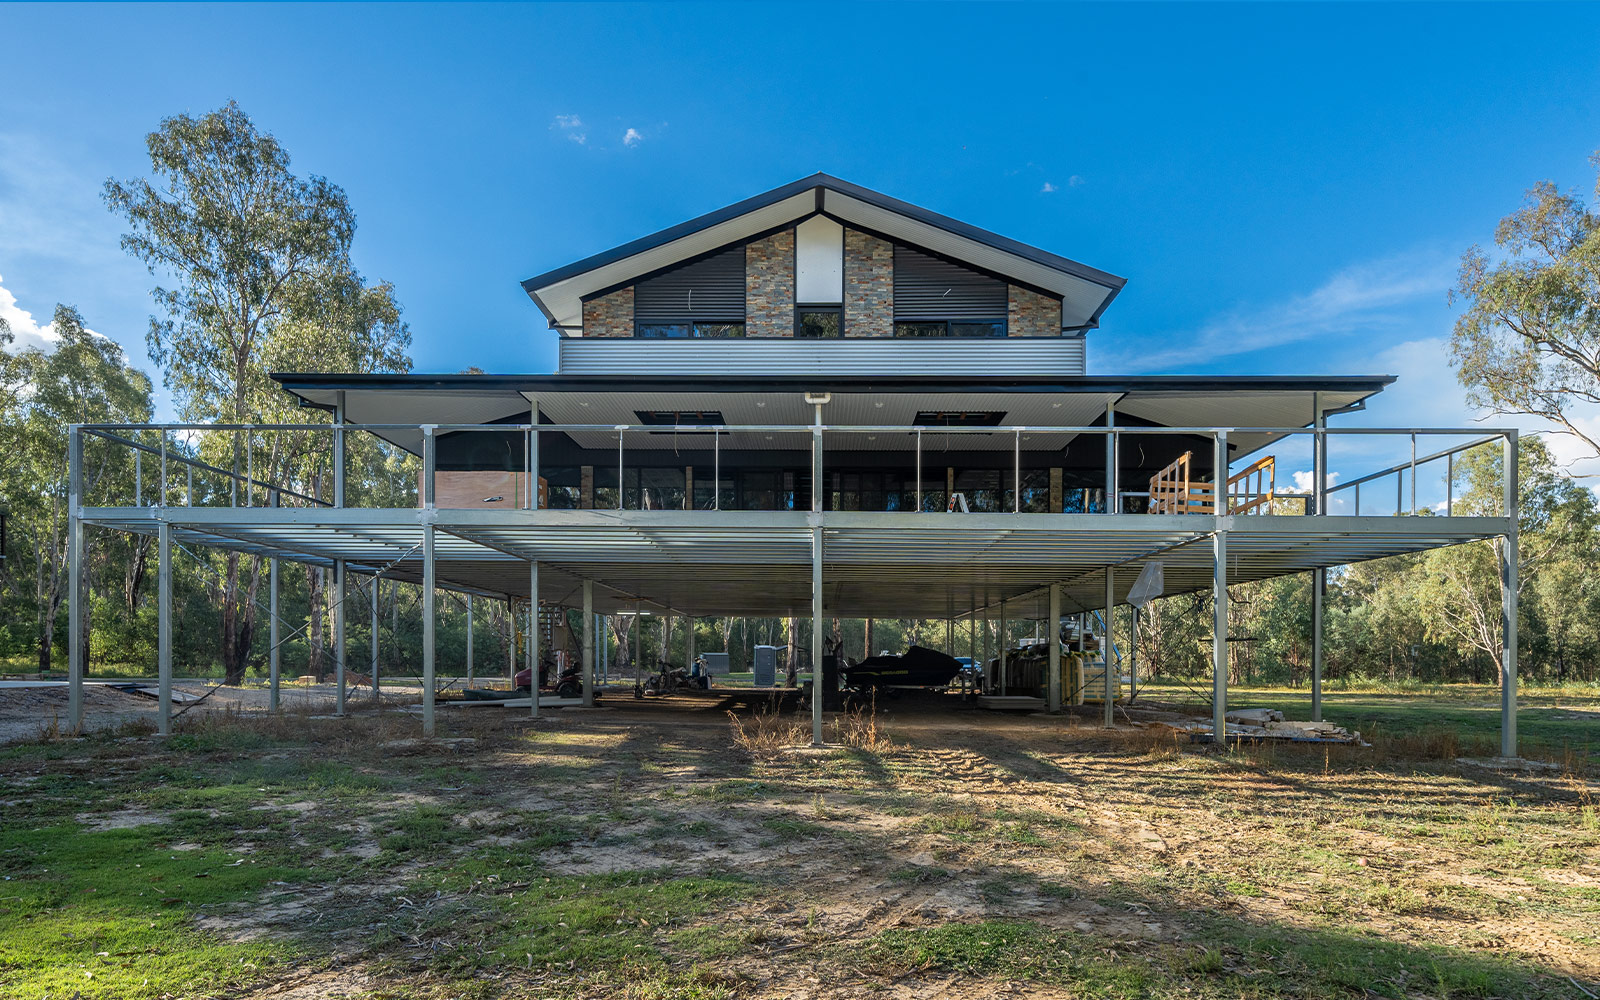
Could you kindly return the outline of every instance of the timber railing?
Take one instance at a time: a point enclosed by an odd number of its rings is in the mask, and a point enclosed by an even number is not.
[[[439,478],[460,474],[438,468],[439,440],[445,435],[497,435],[493,453],[504,460],[498,492],[472,500],[477,509],[536,509],[551,505],[540,443],[562,435],[575,441],[608,485],[590,489],[590,506],[606,509],[656,509],[643,482],[630,494],[628,472],[647,467],[637,456],[667,448],[694,456],[692,476],[710,475],[711,488],[687,481],[675,488],[683,509],[830,510],[824,495],[830,453],[872,454],[880,467],[906,469],[888,511],[944,513],[950,494],[946,470],[960,464],[999,474],[985,513],[1029,513],[1046,503],[1070,513],[1216,513],[1213,468],[1226,469],[1226,513],[1260,515],[1356,514],[1501,516],[1515,508],[1516,429],[1313,427],[898,426],[865,424],[239,424],[147,423],[75,425],[68,428],[75,505],[91,509],[163,506],[396,508],[440,506]],[[729,475],[744,454],[773,451],[809,452],[811,496],[785,495],[781,505],[735,508]],[[1122,475],[1136,476],[1144,455],[1124,456],[1129,439],[1199,438],[1211,445],[1203,473],[1194,448],[1148,479],[1148,490],[1123,489]],[[1098,438],[1104,442],[1105,461],[1084,480],[1080,447],[1074,449],[1073,484],[1038,484],[1041,465],[1063,468],[1068,444]],[[1294,443],[1309,444],[1308,469],[1293,473],[1296,486],[1286,489],[1279,478],[1280,453]],[[1330,444],[1351,447],[1339,463],[1381,467],[1350,478],[1329,465]],[[1473,469],[1480,477],[1469,496],[1461,491],[1462,455],[1488,453]],[[1409,458],[1385,466],[1373,446],[1386,441],[1409,447]],[[1419,456],[1418,441],[1463,439]],[[1229,439],[1249,444],[1247,455],[1232,456]],[[349,438],[358,431],[364,436],[352,460]],[[1043,500],[1050,492],[1076,497],[1072,502]],[[1485,468],[1499,481],[1486,488],[1481,479]],[[1033,481],[1024,486],[1024,455]]]

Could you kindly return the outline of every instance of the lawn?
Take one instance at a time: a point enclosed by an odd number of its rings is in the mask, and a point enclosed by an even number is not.
[[[440,735],[466,742],[416,743],[416,719],[402,712],[340,720],[231,714],[188,717],[166,742],[138,729],[0,749],[0,994],[9,998],[353,996],[380,998],[910,996],[990,997],[999,992],[1099,998],[1574,997],[1600,992],[1600,812],[1594,760],[1569,754],[1558,772],[1505,774],[1454,759],[1494,733],[1482,689],[1454,695],[1331,692],[1328,717],[1374,733],[1374,748],[1248,747],[1219,751],[1145,728],[1106,733],[1084,717],[1008,717],[890,703],[875,721],[830,724],[833,750],[791,749],[809,728],[798,717],[739,720],[701,704],[634,703],[529,722],[495,713],[442,713]],[[1595,707],[1569,691],[1530,711],[1523,732],[1542,747],[1577,746],[1583,734],[1558,713]],[[1239,701],[1288,706],[1289,692],[1239,691]],[[1410,733],[1462,727],[1458,746]]]

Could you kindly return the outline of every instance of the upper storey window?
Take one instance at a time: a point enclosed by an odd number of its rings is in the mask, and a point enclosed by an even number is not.
[[[638,282],[634,287],[634,336],[649,338],[744,337],[746,304],[745,249],[742,245],[727,249]]]
[[[948,261],[897,245],[894,249],[893,304],[896,337],[1004,337],[1007,333],[1008,286],[1004,281]]]

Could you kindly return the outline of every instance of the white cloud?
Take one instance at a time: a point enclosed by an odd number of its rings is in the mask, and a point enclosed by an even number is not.
[[[622,139],[624,145],[628,147],[632,147],[637,145],[643,141],[643,136],[636,128],[628,127]]]
[[[1392,342],[1414,329],[1416,309],[1431,303],[1443,304],[1454,278],[1457,261],[1453,254],[1437,251],[1418,251],[1347,267],[1310,292],[1275,303],[1240,307],[1207,321],[1196,333],[1182,337],[1146,336],[1122,358],[1131,371],[1173,370],[1185,366],[1316,339],[1327,341],[1358,335],[1367,343]],[[1174,346],[1151,349],[1154,343]]]
[[[1047,181],[1043,185],[1041,189],[1041,193],[1052,193],[1058,190],[1057,186]]]
[[[10,349],[19,351],[30,347],[51,350],[59,337],[54,331],[50,322],[40,326],[31,312],[18,306],[15,295],[3,286],[3,276],[0,276],[0,317],[6,321],[16,339]]]
[[[580,145],[587,144],[587,134],[580,116],[559,114],[555,116],[551,128],[566,136],[570,140]]]
[[[1071,187],[1079,187],[1086,183],[1086,179],[1079,175],[1071,175],[1068,180],[1068,185]]]

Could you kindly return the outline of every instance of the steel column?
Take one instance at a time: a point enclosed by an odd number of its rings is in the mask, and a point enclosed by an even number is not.
[[[269,711],[276,713],[280,710],[280,678],[281,656],[279,593],[279,560],[273,557],[269,562]]]
[[[1050,712],[1060,712],[1062,708],[1061,667],[1061,588],[1059,584],[1051,584],[1049,588],[1049,611],[1050,631],[1047,639],[1048,649],[1047,707]]]
[[[530,560],[529,568],[530,604],[532,611],[533,626],[528,639],[528,663],[530,671],[530,717],[535,719],[539,717],[540,681],[541,663],[543,654],[538,616],[539,600],[539,562]]]
[[[1517,757],[1518,747],[1517,728],[1518,612],[1519,543],[1519,447],[1517,430],[1512,430],[1507,435],[1503,449],[1504,510],[1509,522],[1509,530],[1504,538],[1501,555],[1502,619],[1501,692],[1501,757]]]
[[[686,667],[692,674],[697,653],[696,647],[695,618],[685,614],[684,618],[685,630],[685,661]]]
[[[1002,598],[1000,603],[998,651],[999,669],[1000,695],[1005,696],[1009,693],[1008,654],[1008,630],[1007,607],[1006,599]]]
[[[334,506],[341,509],[345,506],[346,479],[345,472],[345,391],[338,391],[335,395],[335,421],[333,447],[334,485]],[[247,449],[250,438],[254,435],[247,432]],[[247,481],[247,506],[250,485]]]
[[[1137,678],[1137,650],[1139,607],[1130,605],[1130,647],[1128,653],[1129,699],[1131,705],[1138,691]]]
[[[1312,665],[1311,688],[1311,721],[1321,722],[1323,717],[1322,696],[1323,650],[1323,617],[1327,572],[1326,568],[1318,568],[1312,572],[1312,590],[1311,655]]]
[[[822,669],[823,613],[823,528],[815,525],[812,530],[812,715],[813,745],[823,746],[823,698]],[[820,445],[820,431],[817,440]]]
[[[73,734],[81,733],[83,726],[83,703],[84,653],[82,631],[85,593],[83,524],[80,515],[82,507],[82,440],[79,425],[69,427],[69,449],[68,464],[69,486],[67,550],[69,626],[68,648],[69,716]]]
[[[431,521],[423,525],[423,580],[422,584],[423,646],[423,686],[422,699],[424,736],[431,739],[435,733],[435,659],[436,655],[435,602],[436,575],[435,556],[435,526]],[[425,438],[430,458],[432,450],[431,428]],[[432,494],[430,474],[428,494]]]
[[[1227,648],[1227,620],[1228,600],[1226,568],[1226,526],[1229,522],[1227,505],[1228,451],[1226,431],[1217,431],[1214,442],[1214,450],[1217,530],[1213,534],[1213,585],[1214,607],[1213,666],[1213,713],[1214,735],[1218,745],[1225,745],[1226,731],[1225,722],[1228,661]]]
[[[1115,572],[1113,567],[1107,566],[1105,572],[1105,587],[1104,594],[1105,604],[1102,649],[1104,688],[1104,726],[1111,729],[1114,725],[1114,705],[1116,686],[1113,670],[1113,639],[1112,618],[1115,600],[1114,594]]]
[[[593,581],[586,578],[582,584],[582,688],[583,706],[594,707],[594,666]]]
[[[1108,432],[1105,436],[1105,449],[1106,459],[1104,512],[1109,513],[1116,513],[1120,510],[1117,501],[1118,482],[1117,467],[1117,444],[1115,432],[1115,405],[1113,401],[1108,401],[1106,407],[1106,424]]]
[[[379,605],[381,593],[381,578],[374,573],[371,582],[371,626],[369,655],[370,659],[370,677],[375,709],[381,709],[381,690],[379,684]]]
[[[1227,633],[1228,596],[1226,572],[1226,531],[1219,529],[1213,533],[1213,566],[1214,630],[1212,655],[1214,676],[1213,681],[1213,732],[1218,745],[1224,745],[1226,733],[1226,701],[1228,674]]]
[[[345,561],[337,558],[333,563],[334,577],[333,616],[333,639],[336,680],[338,686],[335,715],[343,716],[346,711],[346,625],[345,604],[347,593],[347,571]]]
[[[171,732],[172,661],[172,525],[163,519],[158,528],[158,663],[159,735],[168,736]]]
[[[474,638],[473,634],[474,618],[474,610],[473,595],[469,593],[466,598],[466,615],[467,619],[465,649],[467,680],[469,686],[474,680]]]

